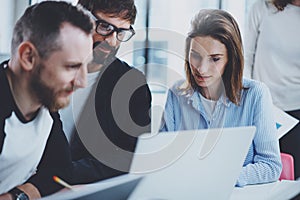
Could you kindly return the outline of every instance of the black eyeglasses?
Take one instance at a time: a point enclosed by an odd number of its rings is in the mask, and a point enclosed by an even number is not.
[[[99,34],[103,36],[108,36],[115,32],[117,33],[116,37],[119,41],[124,42],[125,42],[132,38],[132,36],[136,33],[131,25],[129,29],[121,28],[119,28],[115,26],[114,25],[109,23],[104,20],[100,19],[97,19],[96,24],[96,32]]]
[[[125,42],[132,38],[135,33],[135,32],[131,24],[129,29],[121,28],[119,28],[114,25],[109,23],[104,20],[97,18],[90,12],[87,13],[93,18],[96,24],[96,32],[102,36],[108,36],[114,33],[115,32],[117,33],[116,37],[118,41]]]

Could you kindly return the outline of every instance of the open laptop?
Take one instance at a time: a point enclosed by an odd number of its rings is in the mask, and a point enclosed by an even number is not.
[[[131,193],[143,178],[142,176],[135,176],[128,174],[123,175],[109,179],[90,184],[83,185],[75,187],[74,190],[67,190],[59,192],[43,198],[40,200],[97,200],[101,199],[106,200],[124,200],[128,199],[128,198]]]
[[[251,143],[255,133],[255,127],[239,127],[235,128],[230,128],[198,130],[159,133],[154,136],[148,134],[139,138],[136,149],[131,168],[131,174],[141,174],[146,175],[141,182],[130,196],[129,200],[142,199],[166,199],[170,200],[179,199],[229,199],[235,185]]]

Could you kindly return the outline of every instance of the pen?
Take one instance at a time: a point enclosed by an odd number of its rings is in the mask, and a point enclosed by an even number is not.
[[[53,180],[63,186],[71,190],[72,190],[72,186],[67,183],[58,177],[57,176],[53,176]]]

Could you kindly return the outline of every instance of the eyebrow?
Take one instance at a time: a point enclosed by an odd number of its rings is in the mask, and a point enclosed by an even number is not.
[[[216,56],[224,56],[224,54],[218,53],[216,54],[210,54],[209,56],[213,57]]]
[[[214,57],[215,56],[224,56],[224,54],[222,53],[216,53],[212,54],[208,54],[208,56]],[[199,52],[193,49],[191,49],[191,52],[201,55]]]

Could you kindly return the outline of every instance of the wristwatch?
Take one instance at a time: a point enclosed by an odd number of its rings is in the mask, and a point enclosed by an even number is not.
[[[10,193],[12,195],[13,199],[14,200],[29,200],[29,198],[27,194],[23,191],[19,189],[16,187],[14,188],[7,193]]]

